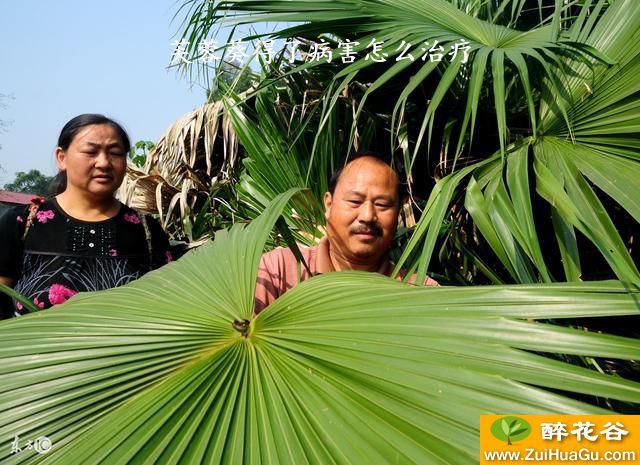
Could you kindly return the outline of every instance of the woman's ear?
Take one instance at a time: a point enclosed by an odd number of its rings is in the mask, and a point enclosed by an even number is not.
[[[61,171],[66,171],[66,155],[65,151],[60,147],[57,147],[55,151],[55,157],[57,168]]]

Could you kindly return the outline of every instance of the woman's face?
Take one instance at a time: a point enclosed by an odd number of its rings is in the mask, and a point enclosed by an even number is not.
[[[112,198],[115,192],[121,184],[125,175],[127,155],[121,139],[115,129],[110,124],[100,124],[83,127],[75,136],[68,148],[64,151],[60,146],[56,150],[56,162],[59,169],[67,173],[67,190],[77,192],[88,197],[101,198]]]

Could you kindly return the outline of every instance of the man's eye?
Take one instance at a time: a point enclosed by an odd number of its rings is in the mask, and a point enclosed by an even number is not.
[[[125,153],[121,152],[110,152],[110,155],[114,157],[121,157],[125,156]]]
[[[380,202],[376,203],[376,206],[380,208],[391,208],[392,206],[391,204],[384,202]]]
[[[357,199],[348,199],[347,202],[352,205],[359,205],[363,202],[361,200]]]

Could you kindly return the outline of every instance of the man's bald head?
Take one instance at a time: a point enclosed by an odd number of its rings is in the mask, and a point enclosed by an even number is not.
[[[361,152],[350,157],[346,164],[335,171],[332,175],[329,181],[328,192],[333,195],[342,174],[347,168],[350,165],[357,160],[364,158],[372,159],[385,165],[395,174],[396,182],[397,182],[398,196],[399,200],[401,201],[405,193],[404,187],[401,182],[398,173],[392,168],[389,158],[374,152]]]

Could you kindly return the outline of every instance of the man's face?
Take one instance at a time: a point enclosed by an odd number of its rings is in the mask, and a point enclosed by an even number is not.
[[[383,162],[372,157],[361,157],[348,164],[341,173],[333,195],[327,192],[324,198],[326,218],[328,222],[327,234],[330,244],[331,253],[349,264],[372,266],[377,264],[387,251],[394,236],[397,226],[399,204],[396,174]]]

